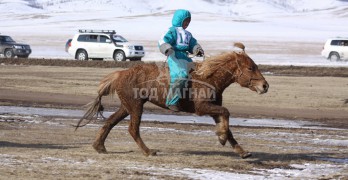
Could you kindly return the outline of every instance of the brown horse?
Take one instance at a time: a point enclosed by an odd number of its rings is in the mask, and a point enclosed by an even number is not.
[[[201,116],[208,115],[212,117],[216,124],[216,135],[223,146],[228,141],[236,152],[244,159],[252,155],[243,149],[234,138],[229,127],[229,119],[230,113],[222,104],[223,97],[222,96],[224,89],[235,82],[260,94],[266,93],[269,86],[267,82],[252,59],[244,52],[244,45],[239,44],[242,49],[240,52],[229,52],[209,59],[200,63],[193,63],[189,78],[185,81],[188,88],[185,90],[181,90],[182,96],[180,100],[180,106],[182,111],[196,114]],[[80,126],[82,119],[91,119],[102,110],[101,100],[102,96],[117,93],[120,100],[121,104],[117,112],[113,113],[106,121],[104,125],[100,130],[93,145],[94,149],[99,153],[106,153],[106,149],[104,143],[111,129],[130,114],[129,132],[145,156],[156,155],[156,151],[148,148],[144,143],[140,135],[139,129],[144,103],[148,101],[163,108],[166,108],[166,100],[169,84],[169,77],[168,68],[164,68],[155,64],[143,64],[132,67],[126,70],[118,71],[108,74],[100,83],[97,98],[91,103],[89,108],[84,116],[78,123],[76,128]]]

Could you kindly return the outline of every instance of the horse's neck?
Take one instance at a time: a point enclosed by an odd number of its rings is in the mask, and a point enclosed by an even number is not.
[[[213,77],[216,81],[215,83],[221,91],[222,93],[224,90],[224,89],[231,85],[231,84],[235,82],[235,75],[234,75],[237,68],[236,67],[231,64],[233,63],[227,63],[226,66],[224,66],[220,68],[214,73],[212,75],[212,79]]]

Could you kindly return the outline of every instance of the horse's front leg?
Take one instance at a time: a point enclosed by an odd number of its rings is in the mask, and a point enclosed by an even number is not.
[[[219,116],[213,116],[216,124],[216,134],[218,137],[220,143],[224,146],[226,143],[229,137],[229,136],[228,132],[230,131],[229,128],[229,113],[225,113],[227,114],[217,115]]]
[[[217,105],[209,103],[205,103],[203,102],[197,105],[196,106],[196,113],[199,115],[209,115],[213,117],[215,121],[216,125],[216,135],[217,135],[220,142],[224,146],[228,139],[229,125],[229,116],[230,114],[228,110],[224,107]]]
[[[229,128],[227,134],[227,139],[233,148],[235,152],[241,156],[242,158],[246,158],[251,156],[252,154],[249,152],[244,150],[238,143],[234,138],[231,130]],[[212,116],[216,123],[218,124],[220,120],[219,116]]]
[[[244,150],[237,142],[234,138],[232,133],[230,129],[228,135],[228,140],[236,153],[238,153],[243,159],[251,156],[253,155],[249,152]]]
[[[229,115],[230,115],[229,111],[225,108],[221,106],[215,104],[209,103],[202,103],[197,106],[196,105],[197,114],[200,115],[210,115],[214,120],[216,124],[216,133],[221,144],[224,145],[227,141],[228,140],[231,145],[236,153],[238,153],[242,158],[246,158],[251,156],[251,153],[248,152],[243,149],[234,138],[232,133],[229,128]]]

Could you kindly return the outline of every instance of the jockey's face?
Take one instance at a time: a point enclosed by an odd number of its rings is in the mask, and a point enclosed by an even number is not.
[[[191,19],[192,18],[186,18],[183,23],[183,26],[182,24],[183,29],[185,29],[189,26]]]

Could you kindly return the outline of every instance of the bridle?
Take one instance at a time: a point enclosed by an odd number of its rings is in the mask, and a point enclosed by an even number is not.
[[[238,69],[240,72],[240,74],[238,75],[236,75],[229,70],[223,67],[222,69],[226,71],[232,75],[232,76],[236,78],[235,81],[237,81],[243,76],[247,76],[245,77],[249,78],[248,84],[247,84],[249,88],[252,87],[252,81],[255,80],[265,80],[264,76],[263,78],[255,78],[252,76],[250,76],[244,73],[242,69],[239,64],[238,59],[239,58],[236,58],[236,62]]]
[[[249,77],[248,86],[249,88],[252,87],[252,81],[255,80],[264,80],[264,77],[260,78],[254,78],[252,75],[250,76],[244,73],[239,64],[238,59],[236,59],[236,63],[239,71],[240,71],[240,74],[238,76],[234,75],[232,76],[235,76],[237,78],[236,81],[240,79],[243,75],[247,77],[248,79]]]

